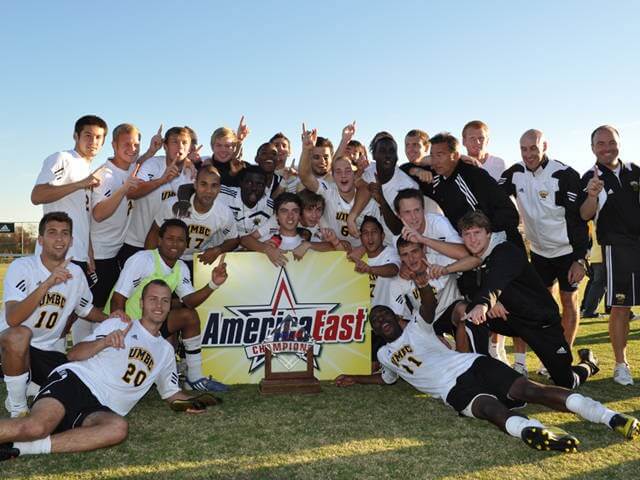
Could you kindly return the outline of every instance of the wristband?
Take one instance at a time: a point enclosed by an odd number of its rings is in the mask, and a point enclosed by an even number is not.
[[[219,288],[220,285],[216,284],[212,279],[208,284],[208,286],[211,290],[215,290]]]

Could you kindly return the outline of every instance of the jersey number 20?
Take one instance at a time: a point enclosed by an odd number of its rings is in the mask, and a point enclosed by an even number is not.
[[[122,378],[126,383],[131,383],[133,379],[134,386],[138,387],[143,383],[146,378],[147,374],[142,370],[138,370],[136,373],[136,367],[133,363],[129,363],[126,371]]]

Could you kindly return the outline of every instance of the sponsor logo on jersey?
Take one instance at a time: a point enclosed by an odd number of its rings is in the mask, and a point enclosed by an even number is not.
[[[66,301],[65,297],[59,293],[55,292],[47,292],[40,302],[40,306],[44,306],[51,305],[57,306],[62,309],[64,308]]]
[[[367,316],[366,308],[362,307],[340,314],[332,313],[340,307],[340,303],[302,303],[298,301],[285,269],[281,269],[280,273],[275,283],[271,299],[266,305],[225,306],[225,311],[231,312],[232,316],[223,316],[223,312],[210,312],[202,336],[202,346],[244,346],[246,357],[252,361],[248,372],[253,371],[264,363],[265,340],[288,343],[275,346],[283,351],[294,350],[289,353],[304,354],[313,342],[314,356],[320,356],[322,344],[361,342],[365,341],[365,324]],[[292,345],[291,342],[300,342],[307,346]]]

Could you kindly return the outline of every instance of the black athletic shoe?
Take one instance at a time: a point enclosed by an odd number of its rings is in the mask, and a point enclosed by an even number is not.
[[[19,449],[13,447],[13,442],[6,443],[0,443],[0,461],[9,460],[18,457],[20,453]]]
[[[545,450],[552,450],[570,453],[577,452],[577,447],[580,443],[578,439],[561,429],[554,427],[525,427],[521,433],[521,437],[525,444],[532,448],[540,451]]]
[[[613,430],[621,434],[626,440],[633,440],[640,435],[640,422],[635,417],[624,414],[616,414],[610,419],[609,425]]]
[[[599,372],[599,362],[597,358],[590,349],[586,348],[578,350],[578,355],[580,359],[580,362],[589,366],[591,370],[591,377]]]

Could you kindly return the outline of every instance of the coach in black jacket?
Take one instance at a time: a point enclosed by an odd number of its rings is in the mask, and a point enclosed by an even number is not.
[[[488,336],[488,330],[508,336],[520,336],[539,357],[555,384],[569,388],[575,388],[598,371],[597,361],[588,349],[579,350],[580,363],[573,367],[571,350],[564,336],[557,304],[528,260],[523,249],[508,241],[500,241],[496,235],[492,235],[490,221],[481,211],[467,213],[458,224],[465,245],[472,254],[482,259],[482,264],[476,269],[464,273],[460,288],[470,301],[465,318],[474,326],[471,330],[474,336]],[[473,344],[478,350],[489,342],[479,342],[477,337]],[[486,325],[487,329],[480,329],[477,325]]]
[[[607,291],[606,304],[612,307],[609,322],[609,333],[615,358],[614,381],[623,385],[633,385],[633,378],[626,356],[627,339],[629,334],[630,306],[640,305],[640,167],[632,163],[623,163],[619,157],[619,134],[613,126],[604,125],[595,129],[591,137],[592,150],[597,160],[596,166],[582,177],[582,183],[587,195],[580,209],[580,214],[584,220],[595,218],[597,239],[602,247],[607,273]]]
[[[460,160],[460,142],[448,132],[438,134],[431,138],[431,169],[435,174],[431,183],[419,181],[423,194],[435,200],[441,207],[445,215],[454,227],[467,212],[481,209],[489,218],[496,231],[505,231],[508,240],[524,248],[522,237],[518,230],[519,216],[515,206],[493,178],[483,169]]]

